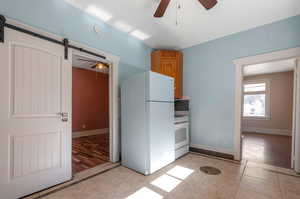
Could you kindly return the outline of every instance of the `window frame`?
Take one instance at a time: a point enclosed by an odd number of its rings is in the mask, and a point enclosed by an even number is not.
[[[271,119],[270,100],[270,94],[271,96],[270,89],[270,79],[259,79],[255,80],[247,80],[243,81],[242,88],[242,117],[243,119],[252,120],[269,120]],[[244,116],[244,96],[247,95],[255,95],[258,94],[265,94],[265,116]],[[259,84],[261,83],[265,83],[266,85],[266,89],[265,91],[261,91],[245,92],[244,89],[244,85],[249,84]]]

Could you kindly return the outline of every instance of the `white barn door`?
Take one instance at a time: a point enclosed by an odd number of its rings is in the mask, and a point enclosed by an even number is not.
[[[0,156],[0,197],[4,199],[15,199],[52,186],[71,179],[71,122],[70,118],[71,114],[70,110],[71,102],[71,53],[69,53],[69,60],[64,60],[64,47],[59,45],[34,37],[6,28],[5,29],[5,42],[0,44]],[[61,113],[65,113],[69,114],[68,121],[62,121]]]

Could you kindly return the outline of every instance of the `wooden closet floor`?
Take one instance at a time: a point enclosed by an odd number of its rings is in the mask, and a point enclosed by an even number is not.
[[[94,167],[107,162],[109,161],[109,134],[98,134],[100,135],[89,136],[77,138],[74,138],[72,144],[72,167],[73,173],[77,173],[84,170]]]

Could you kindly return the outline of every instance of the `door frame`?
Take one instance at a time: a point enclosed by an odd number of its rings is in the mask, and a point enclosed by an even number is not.
[[[118,81],[118,70],[120,59],[120,57],[104,51],[94,48],[88,46],[79,42],[69,40],[69,45],[74,45],[87,50],[95,53],[100,54],[106,57],[106,62],[110,63],[110,73],[109,84],[110,88],[109,95],[111,105],[109,109],[110,119],[109,123],[110,127],[109,131],[110,135],[110,161],[116,163],[114,162],[119,162],[120,158],[120,149],[119,118],[119,104]],[[25,24],[10,18],[6,18],[7,23],[17,26],[36,33],[58,40],[63,40],[65,37],[60,36]],[[78,51],[70,48],[69,48],[69,59],[72,59],[72,54]],[[92,55],[86,54],[83,56],[93,57]],[[70,104],[72,107],[72,97],[70,97]],[[70,85],[72,85],[72,79],[70,79]],[[94,57],[94,59],[99,59],[99,57]],[[70,119],[72,114],[70,109]],[[72,89],[72,87],[69,88]]]
[[[297,59],[296,64],[300,62],[300,48],[292,48],[290,49],[282,50],[274,52],[268,53],[247,57],[237,59],[232,62],[235,64],[235,122],[234,151],[235,151],[234,155],[234,159],[240,161],[242,156],[241,151],[241,129],[242,107],[242,95],[243,73],[243,67],[247,65],[259,64],[267,62],[283,60],[288,59]],[[293,132],[293,139],[299,139],[300,135],[300,128],[298,124],[300,122],[296,122],[293,125],[295,129],[295,132]],[[293,109],[294,113],[300,112],[300,98],[296,96]],[[291,166],[300,172],[300,166],[296,164],[296,169],[295,167],[295,163]],[[295,96],[295,91],[300,89],[297,82],[294,92]],[[300,157],[300,150],[296,150],[295,153],[299,154]],[[300,81],[298,77],[296,82]],[[293,119],[294,122],[299,119]],[[297,69],[300,67],[296,65]],[[298,140],[298,141],[300,145],[300,140]],[[294,151],[294,146],[293,149]]]
[[[119,161],[119,148],[118,150],[119,143],[118,138],[119,140],[118,127],[118,114],[118,74],[118,67],[119,59],[114,56],[112,56],[108,54],[104,54],[104,53],[86,46],[84,46],[84,48],[90,51],[95,53],[104,55],[106,58],[105,60],[98,57],[93,56],[77,50],[72,49],[72,58],[74,54],[75,55],[95,60],[102,61],[109,64],[109,160],[114,163]],[[75,45],[80,46],[78,43]]]

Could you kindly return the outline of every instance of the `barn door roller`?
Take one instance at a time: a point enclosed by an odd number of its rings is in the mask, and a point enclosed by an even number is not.
[[[0,15],[0,42],[3,43],[4,41],[4,28],[6,20],[4,16]]]
[[[6,23],[6,18],[2,15],[0,15],[0,42],[4,43],[4,36],[5,38],[4,31],[4,27],[5,27],[21,32],[38,38],[64,46],[64,51],[65,55],[64,57],[67,61],[68,59],[68,49],[70,48],[81,51],[94,56],[104,59],[106,59],[106,57],[104,56],[79,47],[72,45],[69,44],[69,40],[66,38],[61,41],[42,35],[38,33],[33,32],[17,26]]]
[[[65,59],[68,60],[68,53],[69,43],[68,39],[64,38],[66,39],[63,40],[64,48]]]

